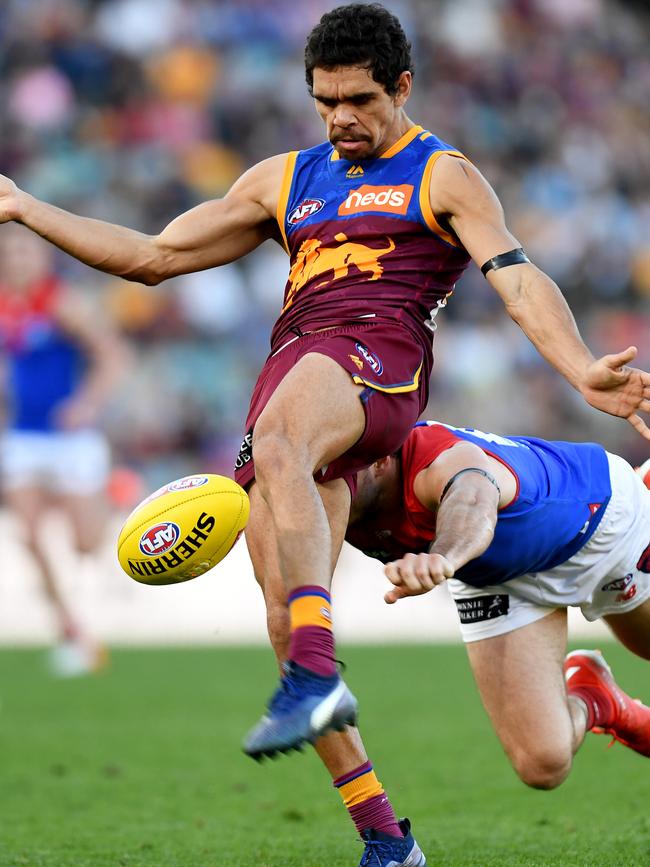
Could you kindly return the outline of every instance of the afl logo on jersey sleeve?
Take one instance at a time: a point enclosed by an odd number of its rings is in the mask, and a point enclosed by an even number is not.
[[[295,208],[290,212],[288,219],[288,224],[295,225],[319,212],[325,206],[325,201],[318,198],[309,198],[304,200]]]
[[[147,529],[140,538],[139,546],[140,550],[144,555],[154,557],[165,553],[174,547],[180,536],[180,528],[175,522],[162,522]]]

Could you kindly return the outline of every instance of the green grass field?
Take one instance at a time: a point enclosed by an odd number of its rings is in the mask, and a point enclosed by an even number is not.
[[[240,753],[241,736],[258,717],[276,676],[270,652],[262,649],[116,650],[110,671],[94,678],[56,683],[46,673],[43,651],[0,651],[0,865],[54,867],[357,867],[362,848],[329,778],[312,752],[258,765]],[[360,699],[362,728],[370,755],[398,813],[411,816],[418,841],[432,865],[563,865],[650,865],[650,763],[619,745],[607,750],[607,738],[589,735],[568,781],[555,792],[528,791],[513,775],[481,709],[461,646],[340,648],[348,666],[347,680]],[[619,680],[631,693],[649,696],[648,666],[613,645],[605,649]]]

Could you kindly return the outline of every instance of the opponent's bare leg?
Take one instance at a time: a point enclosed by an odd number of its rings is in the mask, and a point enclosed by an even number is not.
[[[58,631],[61,639],[73,638],[79,631],[71,611],[60,589],[40,537],[42,525],[46,510],[47,493],[36,485],[17,488],[9,488],[5,493],[5,501],[9,509],[16,517],[20,525],[25,544],[36,565],[42,587],[54,612]]]
[[[625,614],[609,615],[603,618],[619,641],[631,652],[646,660],[650,660],[650,600],[647,600],[637,608]]]
[[[567,618],[565,610],[557,610],[538,621],[503,635],[467,643],[468,656],[483,703],[511,764],[524,783],[535,788],[550,789],[559,785],[567,776],[571,768],[573,756],[583,740],[586,732],[586,711],[582,702],[567,695],[563,672],[563,666],[567,637]]]
[[[60,504],[72,529],[74,545],[79,554],[92,554],[96,552],[102,540],[106,525],[107,509],[105,500],[101,492],[91,495],[65,495],[60,498]]]
[[[359,833],[370,827],[397,836],[401,835],[393,809],[370,764],[358,728],[347,725],[341,732],[331,732],[316,740],[314,747],[330,774]],[[245,536],[257,580],[265,596],[269,636],[280,665],[287,659],[289,644],[289,615],[286,591],[279,567],[276,544],[269,507],[261,496],[257,485],[253,483],[249,491],[251,513]],[[325,509],[329,514],[331,494],[341,482],[317,485]],[[332,538],[331,567],[334,571],[342,541],[340,533]],[[347,778],[354,778],[351,784],[345,782]]]
[[[94,561],[89,559],[98,551],[106,528],[107,504],[102,491],[93,494],[73,495],[64,495],[59,498],[59,503],[71,527],[74,546],[80,558],[85,558],[83,574],[86,579],[93,578],[88,570],[94,566]],[[79,640],[79,655],[84,667],[91,671],[99,671],[109,663],[109,653],[104,644],[84,631]]]

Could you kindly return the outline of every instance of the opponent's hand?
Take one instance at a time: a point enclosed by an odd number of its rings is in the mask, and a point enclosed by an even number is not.
[[[650,428],[639,416],[638,412],[650,412],[650,373],[625,366],[637,356],[637,348],[632,346],[622,352],[605,356],[593,362],[587,369],[584,383],[579,390],[590,405],[602,411],[626,419],[645,439],[650,440]]]
[[[14,182],[9,178],[0,174],[0,223],[8,222],[17,218],[19,213],[18,202],[20,191]]]
[[[384,599],[387,604],[391,604],[404,597],[424,594],[454,575],[455,570],[451,563],[441,554],[434,553],[430,554],[426,553],[416,554],[409,553],[399,560],[387,564],[384,569],[386,576],[395,587],[386,593]]]

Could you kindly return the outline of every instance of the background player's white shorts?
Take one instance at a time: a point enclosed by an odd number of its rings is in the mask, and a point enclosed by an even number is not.
[[[110,453],[108,443],[102,434],[94,430],[39,432],[8,430],[0,438],[0,476],[2,487],[9,489],[34,486],[62,495],[93,495],[105,487],[110,469]]]
[[[578,606],[589,622],[608,614],[620,614],[633,610],[650,597],[650,573],[639,569],[641,555],[650,545],[650,492],[629,464],[618,456],[608,454],[612,495],[600,524],[587,544],[568,561],[546,572],[530,573],[498,585],[476,588],[452,578],[447,583],[458,608],[463,641],[469,642],[500,635],[530,624],[559,608]],[[644,565],[648,570],[649,554]]]

